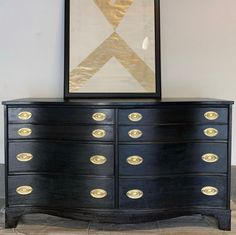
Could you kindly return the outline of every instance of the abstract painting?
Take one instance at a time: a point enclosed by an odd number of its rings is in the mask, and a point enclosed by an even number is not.
[[[136,96],[151,96],[160,97],[160,61],[159,18],[159,2],[155,0],[71,0],[66,2],[66,25],[65,78],[65,97],[98,96],[122,97],[123,96],[131,97]]]

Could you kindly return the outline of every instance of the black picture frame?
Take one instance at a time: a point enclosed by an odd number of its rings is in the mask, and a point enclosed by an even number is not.
[[[83,98],[154,98],[161,99],[162,92],[161,91],[161,40],[160,35],[161,37],[160,28],[160,0],[154,0],[155,22],[155,70],[156,92],[152,93],[96,93],[71,93],[69,92],[70,66],[70,0],[65,0],[65,16],[64,39],[64,99]]]

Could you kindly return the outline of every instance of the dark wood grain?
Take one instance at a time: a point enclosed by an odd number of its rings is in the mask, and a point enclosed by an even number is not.
[[[208,99],[83,99],[75,100],[49,99],[23,99],[4,102],[5,106],[6,203],[6,227],[15,227],[21,216],[27,213],[45,213],[88,221],[122,223],[139,223],[199,213],[205,215],[213,216],[218,220],[220,229],[230,230],[230,182],[231,134],[231,111],[232,101]],[[103,199],[92,199],[89,193],[93,188],[101,188],[107,190],[108,196]],[[89,160],[90,156],[95,154],[107,156],[107,162],[103,165],[92,165]],[[126,192],[132,189],[141,189],[145,193],[142,198],[135,200],[130,199],[126,196]],[[21,196],[16,193],[16,188],[23,185],[29,185],[33,187],[33,193],[27,196]],[[132,166],[127,163],[126,158],[133,155],[143,156],[143,163],[138,166]],[[91,120],[91,115],[96,111],[106,112],[107,118],[104,122],[98,123]],[[218,187],[219,193],[214,196],[206,196],[201,193],[201,188],[205,186]],[[201,159],[202,155],[209,152],[219,155],[219,160],[214,163],[206,163]],[[33,154],[33,159],[29,162],[20,162],[16,159],[16,155],[22,152],[29,152]],[[143,116],[142,121],[135,123],[128,120],[127,115],[132,112],[141,112]],[[19,121],[17,117],[19,111],[32,111],[32,119],[25,121]],[[211,121],[204,118],[205,111],[216,111],[220,115],[217,120]],[[108,133],[104,138],[98,139],[92,136],[92,131],[96,129],[104,129]],[[32,134],[27,137],[20,137],[16,132],[23,127],[32,128]],[[130,138],[128,132],[133,129],[140,129],[143,133],[143,137],[136,139]],[[216,137],[207,137],[204,133],[205,128],[216,128],[219,132]]]
[[[21,107],[19,108],[10,108],[8,111],[9,123],[34,123],[38,124],[51,123],[55,124],[59,123],[61,124],[65,123],[82,124],[114,124],[114,111],[111,109],[98,109],[100,108],[93,109],[83,108],[79,109],[74,107],[40,107],[36,108],[32,107],[27,107],[23,108]],[[27,112],[32,112],[32,117],[28,120],[25,121],[18,118],[18,114],[21,112]],[[104,121],[96,121],[91,117],[96,113],[103,113],[107,116]]]
[[[160,220],[173,218],[181,216],[185,216],[197,214],[214,217],[218,220],[218,225],[220,229],[225,230],[230,230],[231,226],[231,212],[232,211],[218,208],[196,207],[192,207],[190,208],[186,207],[166,209],[144,209],[146,210],[138,209],[140,210],[134,209],[86,209],[82,208],[78,210],[79,209],[66,209],[43,207],[27,207],[12,206],[7,208],[6,209],[6,227],[9,228],[16,227],[17,223],[22,215],[36,213],[44,213],[52,215],[75,219],[83,221],[89,221],[97,223],[101,223],[126,224],[136,224]]]
[[[120,208],[124,209],[127,208],[137,209],[138,208],[144,208],[148,209],[153,208],[172,208],[184,206],[189,207],[199,206],[204,207],[216,207],[226,209],[226,197],[227,199],[226,186],[227,178],[224,176],[175,176],[171,177],[160,177],[156,179],[134,179],[120,178]],[[215,196],[206,196],[201,193],[201,189],[206,186],[212,186],[218,188],[219,194]],[[137,189],[142,190],[144,194],[142,198],[138,199],[131,199],[126,196],[126,192],[133,189]]]
[[[227,143],[158,143],[156,144],[141,144],[131,145],[133,144],[119,146],[119,171],[121,176],[125,175],[130,176],[136,176],[140,175],[144,176],[163,175],[177,174],[190,173],[227,173]],[[141,156],[143,159],[143,163],[139,165],[134,166],[127,163],[127,157],[135,155]],[[211,153],[216,154],[220,159],[216,162],[212,163],[208,163],[202,160],[202,156],[207,153]]]
[[[226,105],[233,105],[234,101],[218,99],[198,98],[164,98],[160,99],[150,98],[138,98],[132,97],[134,98],[111,98],[107,99],[101,98],[87,98],[73,99],[53,98],[29,98],[3,101],[2,104],[7,105],[14,107],[33,105],[40,105],[47,106],[45,105],[55,106],[59,105],[60,106],[80,106],[84,107],[93,106],[96,108],[116,106],[123,108],[127,108],[127,106],[137,108],[145,108],[148,106],[160,107],[172,105],[172,109],[176,105],[182,105],[192,107],[196,105],[198,106],[205,106],[209,107],[216,108],[216,106],[220,106],[222,108],[226,107]]]
[[[114,208],[114,182],[113,178],[108,178],[73,176],[51,175],[19,175],[17,176],[9,176],[8,180],[9,205],[34,206],[42,206],[58,208]],[[96,199],[90,196],[90,191],[94,189],[102,189],[107,191],[107,197],[100,199]],[[29,195],[20,195],[16,193],[16,188],[24,185],[33,187],[33,192]]]
[[[13,142],[9,143],[9,172],[51,172],[64,174],[89,175],[114,175],[114,146],[110,144],[83,144],[76,142],[54,142],[47,141],[45,142]],[[106,163],[102,165],[95,165],[90,162],[90,157],[96,155],[101,155],[106,157],[107,159]],[[16,157],[18,153],[30,153],[33,155],[33,159],[28,162],[22,162],[18,161]]]
[[[9,139],[46,139],[51,140],[49,139],[60,140],[71,140],[92,141],[113,141],[114,139],[114,130],[113,126],[105,125],[45,125],[23,124],[10,124],[9,127]],[[29,128],[32,130],[32,134],[30,136],[24,137],[21,136],[17,133],[20,128]],[[106,135],[102,138],[97,138],[92,135],[92,132],[97,129],[101,129],[106,131]]]
[[[193,123],[213,124],[216,123],[228,123],[228,108],[214,108],[210,106],[202,108],[196,107],[185,107],[183,106],[179,107],[177,106],[170,109],[169,107],[164,107],[157,109],[121,109],[119,113],[119,124],[137,125],[150,124],[150,125],[162,123],[188,123],[186,124]],[[212,121],[205,119],[204,114],[209,111],[213,111],[219,114],[219,117],[215,120]],[[133,122],[128,118],[129,114],[139,112],[143,116],[141,120],[137,122]]]
[[[180,141],[203,140],[207,141],[216,140],[227,140],[228,134],[227,125],[217,125],[211,124],[213,125],[166,125],[144,126],[137,126],[139,125],[131,126],[119,126],[119,141],[124,142],[135,142],[148,141],[146,142],[155,141],[176,141],[180,142]],[[129,131],[134,129],[141,130],[143,134],[140,138],[136,139],[132,138],[128,135]],[[218,130],[218,135],[214,137],[208,137],[204,134],[204,130],[208,128],[214,128]]]

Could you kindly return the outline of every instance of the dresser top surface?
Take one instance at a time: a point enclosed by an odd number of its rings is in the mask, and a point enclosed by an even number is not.
[[[233,101],[217,99],[197,98],[165,98],[161,99],[145,98],[132,98],[126,99],[128,98],[98,99],[87,99],[83,98],[79,99],[74,99],[52,98],[26,98],[24,99],[18,99],[6,101],[3,101],[2,104],[7,105],[63,105],[67,106],[74,105],[147,105],[151,106],[167,104],[181,104],[210,105],[220,105],[233,104]]]

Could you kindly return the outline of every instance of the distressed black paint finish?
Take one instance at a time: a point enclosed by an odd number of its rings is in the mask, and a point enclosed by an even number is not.
[[[27,213],[45,213],[89,221],[120,223],[138,223],[199,213],[205,215],[213,216],[218,220],[220,229],[230,230],[230,176],[231,110],[232,102],[219,100],[193,100],[120,99],[94,100],[85,99],[66,101],[58,99],[48,100],[24,100],[5,102],[6,174],[6,227],[15,227],[20,217]],[[107,190],[107,196],[102,199],[95,199],[90,196],[90,191],[96,188]],[[101,165],[95,165],[90,162],[91,155],[102,155],[107,157],[107,162]],[[127,197],[126,192],[133,189],[141,189],[145,195],[138,199],[131,199]],[[91,119],[92,113],[101,111],[106,112],[108,119],[98,123]],[[16,193],[16,188],[25,185],[33,186],[33,193],[23,196]],[[212,197],[202,194],[201,189],[206,186],[211,186],[218,189],[218,193]],[[142,164],[134,166],[127,163],[127,157],[136,155],[141,156],[143,160]],[[15,158],[21,152],[30,152],[34,158],[27,162],[21,162]],[[207,153],[215,154],[220,158],[215,162],[204,162],[201,156]],[[128,115],[133,112],[140,112],[144,118],[138,122],[129,121]],[[29,120],[21,121],[18,117],[19,111],[31,111],[33,115]],[[131,129],[139,129],[144,133],[140,138],[134,139],[127,134]],[[27,137],[22,137],[16,132],[21,128],[32,128],[32,134]],[[96,129],[102,129],[106,131],[106,136],[100,139],[95,138],[91,133]],[[207,137],[204,133],[205,128],[214,128],[218,130],[218,134],[214,137]],[[218,112],[219,116],[216,120],[207,120],[204,115],[208,111]]]

